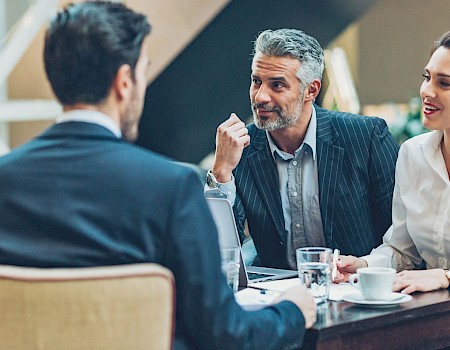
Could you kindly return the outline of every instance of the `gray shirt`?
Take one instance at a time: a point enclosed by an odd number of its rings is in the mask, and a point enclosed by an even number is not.
[[[317,123],[315,109],[313,108],[311,119],[303,142],[293,155],[281,150],[276,146],[268,132],[267,133],[270,149],[276,163],[279,180],[279,186],[286,230],[288,234],[287,249],[288,262],[293,269],[297,268],[296,264],[295,249],[307,246],[324,246],[325,242],[319,204],[319,190],[317,164],[316,149],[316,135]]]

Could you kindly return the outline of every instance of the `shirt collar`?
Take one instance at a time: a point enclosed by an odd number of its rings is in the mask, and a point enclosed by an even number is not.
[[[82,122],[100,125],[105,128],[112,132],[117,138],[121,138],[122,134],[119,127],[111,118],[104,114],[98,111],[88,110],[83,110],[72,110],[65,112],[59,117],[55,121],[58,125],[59,123],[72,122]]]
[[[316,138],[317,124],[316,111],[313,104],[312,109],[312,113],[310,122],[308,126],[306,134],[303,142],[300,146],[295,152],[297,154],[300,149],[302,148],[303,144],[307,144],[311,148],[312,152],[313,159],[316,160]],[[283,153],[286,154],[286,153],[279,149],[274,142],[268,131],[266,133],[271,153],[275,160],[275,153],[278,153],[283,159]]]

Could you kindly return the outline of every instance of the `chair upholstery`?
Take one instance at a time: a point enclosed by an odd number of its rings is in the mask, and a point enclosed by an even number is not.
[[[157,264],[135,264],[103,267],[77,268],[54,268],[46,269],[0,265],[0,349],[16,350],[39,349],[51,350],[92,349],[100,350],[149,349],[161,350],[173,348],[175,293],[173,274],[167,269]]]

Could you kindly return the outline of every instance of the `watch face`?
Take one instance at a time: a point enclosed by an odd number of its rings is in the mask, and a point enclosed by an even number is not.
[[[207,185],[211,188],[217,188],[218,186],[218,185],[217,181],[212,173],[208,172],[207,175],[206,179]]]

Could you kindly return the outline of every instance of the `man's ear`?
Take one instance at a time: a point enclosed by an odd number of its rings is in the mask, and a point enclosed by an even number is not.
[[[321,87],[321,83],[320,80],[316,79],[311,83],[309,84],[308,85],[305,91],[305,100],[309,100],[314,101],[318,95],[320,91]]]
[[[119,67],[113,82],[113,87],[119,99],[127,99],[129,96],[132,89],[133,84],[131,68],[128,64],[124,64]]]

